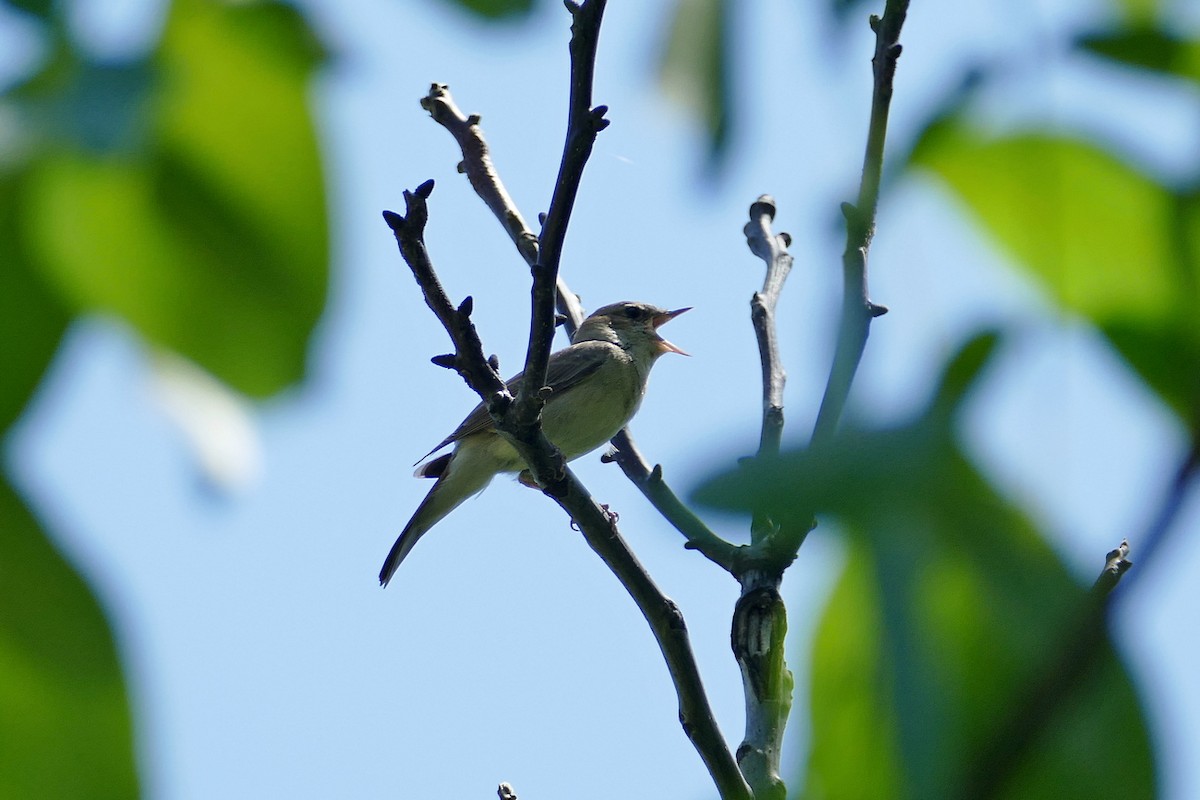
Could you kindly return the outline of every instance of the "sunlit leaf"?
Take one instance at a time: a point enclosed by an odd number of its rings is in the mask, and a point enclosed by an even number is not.
[[[961,452],[955,434],[957,411],[992,347],[990,338],[973,340],[948,366],[928,408],[905,425],[881,430],[847,429],[833,443],[745,464],[701,488],[698,499],[734,509],[767,508],[776,519],[837,518],[849,541],[849,562],[817,631],[812,670],[813,743],[808,767],[806,797],[869,800],[962,798],[975,797],[996,733],[1039,680],[1060,664],[1059,650],[1078,630],[1088,598],[1026,518],[987,484]],[[1154,797],[1154,766],[1142,712],[1130,678],[1101,634],[1101,647],[1083,679],[1073,683],[1041,733],[1029,742],[995,796],[1017,800],[1028,798]],[[1121,763],[1120,776],[1096,770],[1095,764]]]
[[[233,387],[263,397],[295,382],[303,376],[307,339],[324,305],[328,248],[323,183],[307,96],[307,78],[322,53],[292,10],[274,3],[232,5],[176,0],[153,64],[158,73],[149,97],[137,101],[146,107],[143,147],[62,147],[42,155],[32,173],[26,213],[30,234],[48,281],[77,312],[104,311],[123,317],[155,344],[181,353]]]
[[[129,705],[109,624],[87,587],[53,547],[9,484],[0,480],[0,626],[0,735],[4,754],[0,761],[0,798],[123,799],[138,796]]]
[[[707,132],[710,162],[718,162],[727,147],[731,120],[730,113],[730,62],[728,52],[729,0],[677,0],[660,69],[660,78],[666,94],[697,117]]]
[[[1078,140],[1032,133],[991,139],[953,120],[930,127],[912,155],[913,163],[937,174],[962,200],[996,241],[1039,278],[1064,307],[1093,319],[1163,314],[1177,298],[1168,228],[1172,198],[1164,188],[1101,149]]]
[[[1200,40],[1183,38],[1169,31],[1151,28],[1121,28],[1117,32],[1083,37],[1076,44],[1083,49],[1112,60],[1128,65],[1186,78],[1195,81],[1200,81]]]

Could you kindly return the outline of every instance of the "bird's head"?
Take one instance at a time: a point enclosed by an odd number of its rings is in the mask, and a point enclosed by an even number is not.
[[[573,338],[572,342],[593,341],[607,341],[618,345],[637,357],[656,358],[664,353],[671,352],[687,355],[687,353],[659,335],[657,328],[691,308],[684,308],[670,311],[645,303],[625,301],[602,307],[591,314],[582,324]]]

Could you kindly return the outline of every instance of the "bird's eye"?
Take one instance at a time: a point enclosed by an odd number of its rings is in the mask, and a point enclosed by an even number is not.
[[[633,320],[639,320],[644,316],[644,312],[642,308],[638,306],[631,306],[626,307],[623,311],[624,315]]]

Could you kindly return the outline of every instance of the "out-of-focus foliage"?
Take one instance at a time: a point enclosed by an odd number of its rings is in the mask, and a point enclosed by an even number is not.
[[[1187,171],[1166,180],[1150,176],[1128,163],[1127,155],[1078,138],[1035,130],[989,136],[971,126],[968,90],[954,111],[930,125],[912,151],[911,165],[935,173],[968,208],[984,229],[1045,287],[1063,310],[1088,320],[1103,334],[1129,365],[1190,428],[1200,431],[1200,322],[1193,311],[1200,299],[1200,158]],[[1139,16],[1135,25],[1079,38],[1075,46],[1121,65],[1150,71],[1149,79],[1200,82],[1200,40],[1144,24]]]
[[[160,40],[149,55],[116,62],[97,60],[76,43],[59,3],[9,2],[36,18],[47,43],[45,59],[27,79],[0,94],[0,105],[18,128],[0,157],[0,328],[5,346],[4,373],[0,383],[0,433],[9,429],[30,399],[73,318],[97,312],[115,316],[140,334],[152,348],[176,352],[243,393],[262,398],[293,384],[303,377],[307,340],[324,306],[327,278],[327,226],[321,164],[306,96],[308,80],[324,54],[295,8],[278,2],[223,3],[206,0],[174,0]],[[0,765],[0,797],[128,797],[137,794],[128,705],[111,634],[100,607],[5,481],[0,506],[0,672],[0,740],[9,744]]]
[[[729,32],[730,3],[725,0],[677,0],[669,28],[669,35],[661,58],[660,79],[666,93],[690,112],[704,127],[708,144],[709,166],[714,166],[720,161],[728,146],[731,114]]]
[[[108,798],[124,800],[138,795],[130,714],[117,653],[104,613],[84,582],[59,555],[6,481],[0,481],[0,663],[0,736],[5,754],[0,763],[0,796],[15,798]]]
[[[773,461],[748,464],[702,488],[700,499],[734,509],[769,508],[774,518],[804,524],[813,512],[839,520],[849,542],[849,561],[818,628],[813,656],[812,703],[813,745],[805,781],[807,798],[945,798],[973,796],[964,789],[1000,722],[1024,700],[1027,688],[1055,664],[1055,656],[1086,604],[1086,590],[1073,581],[1043,538],[1017,509],[994,492],[959,450],[954,430],[961,399],[992,344],[987,336],[971,343],[949,367],[932,404],[907,424],[882,430],[847,430],[826,447],[790,452]],[[1132,681],[1107,644],[1100,661],[1066,700],[997,796],[1009,798],[1154,797],[1155,775],[1149,739]],[[1118,774],[1096,768],[1097,764],[1122,764]]]

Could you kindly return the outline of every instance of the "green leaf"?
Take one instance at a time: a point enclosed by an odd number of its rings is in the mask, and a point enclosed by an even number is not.
[[[1152,28],[1124,28],[1110,33],[1083,37],[1077,41],[1077,46],[1087,51],[1124,64],[1184,78],[1194,81],[1200,81],[1200,40],[1182,38],[1169,31]]]
[[[972,797],[998,731],[1046,674],[1059,666],[1061,643],[1072,640],[1091,601],[1024,516],[994,491],[960,452],[954,432],[958,411],[993,347],[992,336],[971,341],[947,367],[928,407],[905,425],[881,430],[846,429],[832,444],[749,463],[700,487],[698,500],[734,509],[768,508],[773,518],[800,523],[814,513],[838,519],[849,540],[849,562],[818,629],[812,668],[813,742],[807,777],[806,797],[867,799]],[[1100,630],[1100,650],[1081,680],[1072,683],[1039,735],[1029,741],[997,797],[1012,798],[1154,797],[1154,767],[1146,726],[1133,683]],[[1095,764],[1121,764],[1120,775],[1096,769]]]
[[[727,0],[677,0],[660,69],[660,80],[666,93],[701,122],[707,132],[710,165],[715,166],[723,156],[728,145],[731,122],[730,64],[728,43],[729,29],[729,6]]]
[[[1194,324],[1171,321],[1116,320],[1103,324],[1101,330],[1124,359],[1136,372],[1186,424],[1199,425],[1197,415],[1200,410],[1200,338],[1196,334]]]
[[[111,312],[132,323],[147,340],[186,356],[238,390],[263,397],[298,381],[303,375],[307,339],[324,305],[328,244],[320,160],[307,99],[307,79],[322,53],[293,10],[275,3],[228,5],[176,0],[153,64],[159,75],[147,100],[148,129],[143,146],[119,149],[62,147],[44,153],[32,170],[25,211],[27,232],[46,280],[75,312]]]
[[[44,19],[48,19],[54,15],[56,3],[51,0],[4,0],[5,4],[13,8],[38,17]]]
[[[47,369],[70,318],[53,293],[48,291],[30,260],[20,236],[17,218],[17,202],[21,180],[18,176],[0,176],[0,264],[4,265],[0,272],[0,342],[4,343],[4,367],[0,374],[0,436],[4,433],[22,412]]]
[[[11,487],[0,480],[0,648],[0,741],[4,741],[4,757],[0,759],[0,797],[39,797],[124,800],[138,796],[130,710],[109,623],[87,587],[59,555]]]
[[[1168,227],[1172,198],[1162,186],[1100,149],[1079,140],[1033,133],[991,139],[953,119],[930,127],[914,151],[912,162],[936,174],[958,195],[997,242],[1035,275],[1064,307],[1095,320],[1124,316],[1157,316],[1165,313],[1177,299]]]

